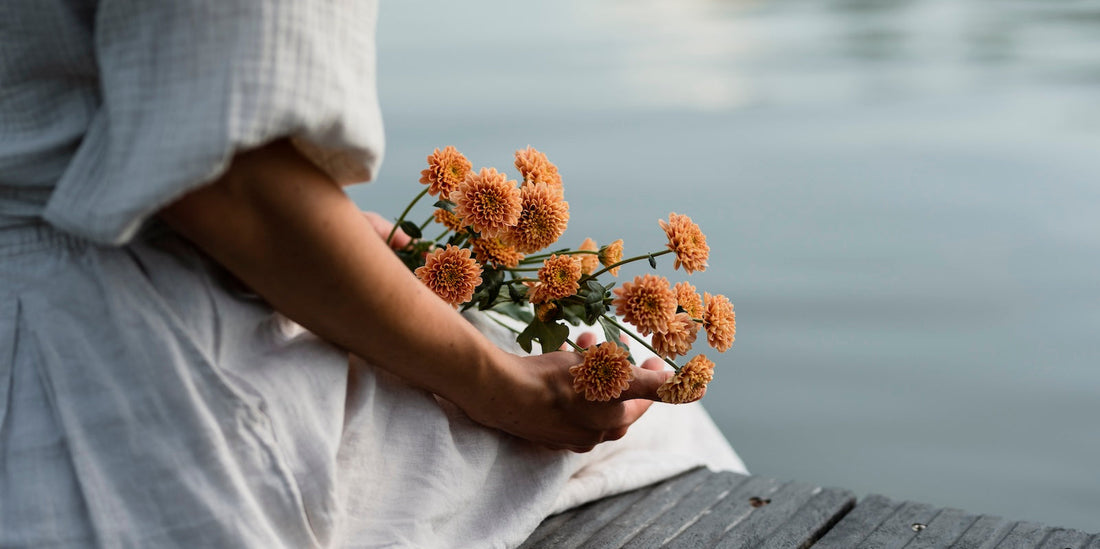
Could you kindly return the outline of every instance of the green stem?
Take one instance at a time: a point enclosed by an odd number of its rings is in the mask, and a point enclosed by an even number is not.
[[[433,216],[429,216],[419,227],[422,232],[434,219],[434,214]]]
[[[498,319],[495,315],[489,314],[485,315],[493,321],[517,335],[518,335],[522,332]]]
[[[656,355],[672,367],[677,372],[679,372],[681,368],[672,361],[664,357],[653,348],[649,343],[622,324],[617,321],[614,317],[604,314],[603,317],[620,329],[621,332],[626,334],[630,337],[634,339]]]
[[[419,194],[417,194],[397,219],[386,240],[388,246],[391,242],[399,226],[405,219],[405,218],[415,204],[426,194],[427,194],[430,187],[426,186]]]
[[[524,258],[523,262],[530,262],[538,260],[542,260],[550,257],[553,255],[582,255],[586,254],[593,255],[598,255],[598,251],[582,250],[571,250],[555,253],[548,253],[529,256]]]
[[[589,275],[585,275],[581,280],[582,282],[590,278],[594,278],[615,268],[632,262],[650,258],[651,257],[658,257],[672,252],[672,250],[667,249],[661,251],[629,258],[610,265],[596,272]]]
[[[565,341],[577,352],[582,353],[586,350],[582,348],[567,337]]]
[[[446,229],[439,235],[432,241],[437,243],[451,231],[450,229]]]

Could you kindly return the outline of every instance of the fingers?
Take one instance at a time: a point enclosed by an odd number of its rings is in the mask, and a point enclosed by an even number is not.
[[[591,332],[583,332],[577,339],[577,345],[583,348],[587,348],[595,344],[597,338],[595,334]]]
[[[393,228],[393,224],[375,212],[369,211],[363,211],[362,213],[378,234],[384,239],[388,237]],[[394,234],[390,242],[390,246],[396,249],[405,247],[412,239],[402,230],[398,229]]]
[[[667,379],[673,375],[673,372],[661,369],[654,369],[653,361],[659,361],[659,359],[646,360],[642,367],[634,370],[635,378],[630,385],[622,394],[619,399],[624,401],[634,399],[660,400],[657,394],[657,390]]]

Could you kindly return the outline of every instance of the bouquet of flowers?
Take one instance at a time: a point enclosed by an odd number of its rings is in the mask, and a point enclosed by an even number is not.
[[[724,295],[699,294],[693,285],[681,281],[672,286],[665,277],[646,273],[618,286],[600,282],[602,274],[617,277],[622,266],[643,260],[656,269],[658,256],[674,254],[674,268],[690,273],[706,270],[709,251],[705,235],[688,216],[673,214],[658,223],[668,238],[668,248],[623,259],[623,239],[601,247],[589,237],[575,249],[544,250],[556,242],[565,230],[570,216],[558,168],[542,153],[530,147],[515,152],[515,166],[521,178],[518,184],[493,167],[474,171],[466,157],[450,145],[429,155],[419,183],[427,185],[399,215],[389,240],[399,227],[413,239],[395,252],[426,286],[456,308],[494,311],[527,325],[522,331],[500,323],[515,333],[517,343],[529,353],[535,340],[546,353],[567,344],[583,354],[583,362],[571,368],[574,388],[589,400],[606,401],[618,397],[633,379],[633,358],[621,338],[625,333],[661,357],[676,371],[657,392],[664,402],[683,403],[698,400],[713,377],[714,363],[699,353],[680,367],[674,359],[689,354],[701,327],[710,346],[723,353],[734,343],[736,327],[734,307]],[[584,350],[569,339],[567,323],[602,327],[607,341]],[[411,209],[427,194],[437,198],[432,215],[419,225],[407,219]],[[424,238],[424,233],[433,222],[444,229],[436,238]]]

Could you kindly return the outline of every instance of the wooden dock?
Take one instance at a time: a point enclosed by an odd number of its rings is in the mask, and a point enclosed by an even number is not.
[[[699,468],[654,485],[593,502],[547,518],[520,548],[591,549],[633,548],[746,548],[884,549],[897,548],[918,549],[1100,549],[1100,535],[1047,526],[909,502],[898,502],[875,494],[858,501],[850,491],[725,472],[714,472]]]

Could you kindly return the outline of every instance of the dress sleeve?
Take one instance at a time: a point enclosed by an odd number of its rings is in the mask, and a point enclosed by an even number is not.
[[[94,36],[102,102],[81,144],[51,196],[44,213],[45,219],[59,228],[105,244],[123,244],[133,237],[143,222],[162,207],[191,190],[219,177],[235,153],[287,136],[303,154],[340,184],[371,180],[380,164],[383,148],[383,132],[375,85],[376,70],[374,37],[377,14],[377,0],[101,0],[95,13]]]

